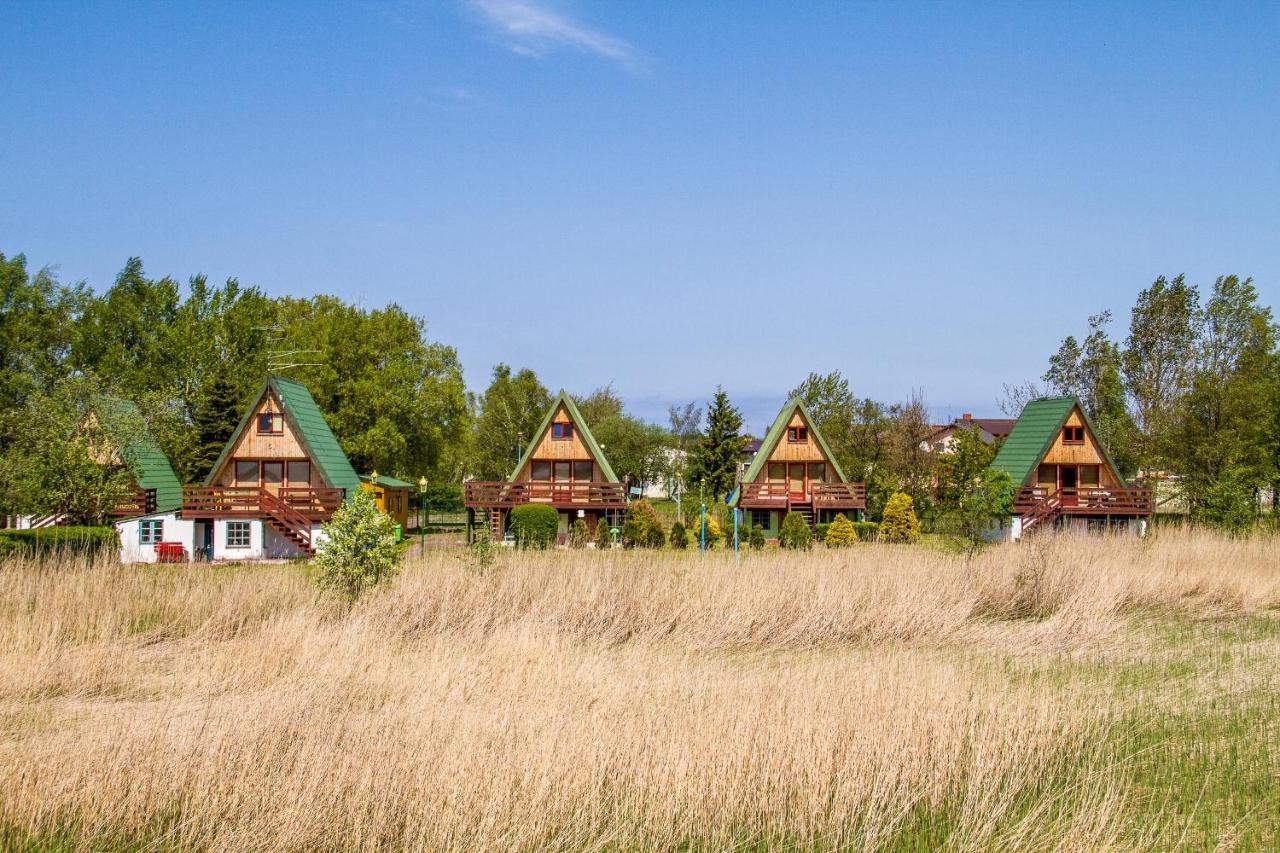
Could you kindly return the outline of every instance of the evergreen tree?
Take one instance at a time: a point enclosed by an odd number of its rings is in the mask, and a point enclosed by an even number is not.
[[[741,435],[743,423],[740,411],[730,403],[728,395],[718,386],[714,397],[708,408],[707,425],[705,432],[696,446],[688,475],[690,489],[700,484],[708,501],[720,500],[734,488],[738,468],[745,445],[745,438]]]
[[[186,470],[180,472],[184,482],[200,482],[208,474],[238,425],[245,403],[225,361],[219,361],[198,391],[192,407],[192,426],[195,433],[195,448]]]

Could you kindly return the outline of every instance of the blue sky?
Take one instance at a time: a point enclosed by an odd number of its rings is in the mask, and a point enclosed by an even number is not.
[[[548,385],[583,392],[610,380],[640,414],[657,419],[669,402],[706,398],[718,382],[745,406],[750,427],[763,429],[788,390],[810,371],[844,370],[859,395],[898,400],[921,388],[938,418],[968,410],[994,415],[1003,383],[1038,377],[1061,336],[1082,331],[1088,314],[1111,307],[1122,327],[1135,293],[1159,274],[1184,272],[1206,287],[1218,273],[1253,275],[1266,302],[1276,300],[1280,255],[1280,5],[1223,4],[590,3],[585,0],[448,0],[438,3],[12,2],[0,7],[6,50],[0,73],[0,162],[9,201],[0,209],[0,250],[104,288],[130,255],[140,255],[152,275],[236,277],[276,294],[331,292],[373,307],[392,300],[427,319],[431,336],[458,346],[471,386],[482,388],[495,361],[535,368]]]

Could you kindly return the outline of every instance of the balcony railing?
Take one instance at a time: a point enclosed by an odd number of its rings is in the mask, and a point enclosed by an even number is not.
[[[865,485],[859,482],[841,483],[810,483],[807,492],[803,487],[793,490],[787,482],[762,482],[740,483],[739,505],[746,508],[763,509],[786,509],[794,504],[812,504],[814,508],[841,509],[861,509],[866,507]]]
[[[1088,487],[1053,489],[1041,487],[1025,487],[1017,490],[1014,497],[1014,513],[1020,515],[1042,514],[1046,507],[1056,504],[1055,511],[1064,514],[1106,515],[1150,515],[1153,509],[1153,492],[1150,488],[1134,487]]]
[[[183,492],[183,515],[190,517],[258,517],[272,513],[267,510],[277,508],[270,491],[256,486],[238,487],[215,486],[211,487],[184,487]],[[284,487],[277,490],[275,499],[293,511],[313,520],[328,520],[342,502],[346,492],[338,488]],[[264,501],[272,505],[264,508]]]
[[[625,487],[621,483],[593,482],[560,483],[541,481],[521,481],[517,482],[470,482],[464,484],[464,502],[467,507],[497,509],[508,508],[528,503],[544,503],[559,507],[580,508],[623,508],[627,505]]]
[[[151,514],[157,510],[156,489],[138,489],[122,494],[108,514],[114,517],[122,517],[126,518]]]

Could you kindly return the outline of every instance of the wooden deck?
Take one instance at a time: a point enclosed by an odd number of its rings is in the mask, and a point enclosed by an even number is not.
[[[505,482],[464,482],[464,505],[470,509],[506,509],[529,503],[540,503],[567,509],[624,509],[627,504],[625,487],[619,483],[591,482],[558,483],[538,481]]]
[[[760,482],[740,483],[739,506],[746,509],[767,509],[786,510],[795,505],[811,505],[815,509],[866,509],[865,485],[859,482],[811,484],[809,492],[792,492],[786,482]]]
[[[216,487],[187,487],[183,489],[182,515],[189,518],[236,518],[261,517],[279,512],[281,505],[299,516],[315,521],[329,520],[345,498],[345,490],[332,488],[288,487],[278,489],[275,494],[262,487]]]
[[[1139,487],[1127,487],[1109,488],[1102,487],[1068,488],[1053,490],[1040,487],[1025,487],[1017,490],[1014,499],[1014,514],[1022,516],[1039,516],[1048,513],[1068,515],[1105,516],[1149,516],[1154,509],[1153,490]]]

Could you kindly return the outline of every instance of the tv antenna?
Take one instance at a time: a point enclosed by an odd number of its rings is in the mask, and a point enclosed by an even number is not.
[[[268,327],[253,327],[265,334],[267,347],[267,373],[280,373],[297,367],[316,367],[323,366],[320,362],[301,360],[318,355],[323,351],[316,349],[297,349],[283,350],[279,348],[285,337],[284,330],[276,325]]]

